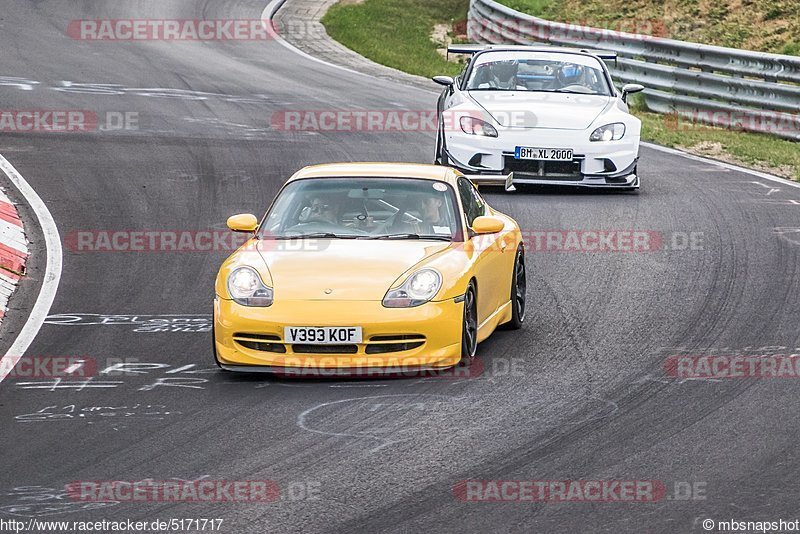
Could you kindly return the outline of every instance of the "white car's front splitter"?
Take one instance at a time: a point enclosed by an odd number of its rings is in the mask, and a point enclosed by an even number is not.
[[[634,188],[639,187],[639,180],[636,175],[639,147],[639,136],[631,136],[618,141],[600,142],[588,141],[589,132],[582,130],[536,129],[501,129],[497,138],[472,135],[453,131],[445,132],[444,152],[448,159],[448,164],[471,176],[477,182],[502,184],[509,173],[514,173],[514,183],[564,185],[589,187]],[[574,152],[572,161],[556,161],[515,159],[514,155],[516,146],[552,149],[570,149]]]

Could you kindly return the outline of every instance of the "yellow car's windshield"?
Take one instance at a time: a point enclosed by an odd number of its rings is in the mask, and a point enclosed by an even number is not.
[[[445,182],[407,178],[373,178],[348,177],[302,179],[290,183],[282,190],[269,212],[260,232],[261,239],[331,238],[352,239],[424,239],[452,241],[460,230],[457,205],[452,187]]]

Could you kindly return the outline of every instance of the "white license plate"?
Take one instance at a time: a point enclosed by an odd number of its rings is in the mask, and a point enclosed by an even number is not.
[[[362,327],[287,327],[284,327],[284,342],[288,343],[311,344],[357,344],[362,342]]]
[[[519,146],[515,148],[515,159],[536,160],[565,161],[573,161],[573,149],[558,149],[546,148],[524,147]]]

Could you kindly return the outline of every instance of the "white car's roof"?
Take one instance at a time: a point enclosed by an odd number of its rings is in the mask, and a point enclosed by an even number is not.
[[[530,59],[530,60],[543,59],[566,62],[594,68],[602,68],[602,62],[594,56],[582,53],[573,53],[561,51],[549,50],[533,50],[529,48],[528,49],[512,50],[501,49],[497,50],[491,49],[482,53],[476,57],[474,65],[479,65],[491,62]]]
[[[508,45],[500,44],[496,45],[480,44],[453,44],[448,47],[448,53],[474,54],[490,50],[496,51],[503,50],[526,51],[538,51],[548,53],[565,53],[574,54],[593,55],[605,60],[615,59],[618,56],[616,52],[606,50],[547,45]]]

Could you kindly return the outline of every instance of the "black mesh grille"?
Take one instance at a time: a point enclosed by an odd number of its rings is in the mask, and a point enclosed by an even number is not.
[[[404,335],[378,335],[370,337],[370,342],[387,341],[398,341],[413,340],[417,341],[422,340],[424,341],[424,336],[415,334],[408,334]]]
[[[272,334],[266,334],[244,333],[236,333],[232,335],[235,338],[242,338],[262,340],[273,341],[279,341],[281,340],[280,336]]]
[[[368,345],[364,351],[368,354],[378,354],[405,351],[420,347],[424,344],[424,341],[415,341],[417,342],[397,343],[387,343]]]
[[[545,179],[549,178],[558,179],[570,179],[581,180],[581,160],[564,161],[518,160],[512,157],[507,156],[504,158],[505,164],[504,173],[513,172],[520,177],[529,176],[533,178]]]
[[[280,343],[276,343],[260,342],[240,340],[235,340],[238,344],[244,347],[249,349],[254,350],[265,352],[280,353],[286,353],[286,349],[284,345]]]

